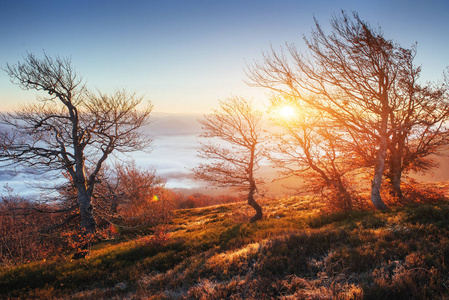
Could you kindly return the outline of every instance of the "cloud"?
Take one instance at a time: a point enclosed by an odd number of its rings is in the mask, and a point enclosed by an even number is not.
[[[143,152],[141,151],[125,155],[117,154],[117,158],[125,161],[133,159],[138,166],[150,169],[155,168],[158,175],[167,180],[167,187],[174,188],[196,188],[204,186],[205,183],[195,180],[193,174],[190,170],[198,165],[200,160],[197,156],[197,152],[200,147],[197,136],[201,133],[201,127],[197,120],[202,116],[198,114],[178,114],[154,113],[153,122],[145,127],[145,131],[153,138],[153,145],[150,152]],[[7,169],[3,168],[0,172],[0,186],[7,182],[18,192],[22,195],[35,193],[27,187],[27,183],[46,182],[52,183],[55,178],[50,176],[46,178],[41,175],[38,176],[21,171],[16,174],[14,170]]]

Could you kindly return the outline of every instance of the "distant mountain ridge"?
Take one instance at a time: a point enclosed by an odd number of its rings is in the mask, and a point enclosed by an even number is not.
[[[146,129],[152,136],[156,136],[191,135],[197,135],[201,133],[201,124],[197,121],[203,116],[200,114],[186,114],[164,113],[156,112],[152,114],[150,120],[151,120],[149,125],[146,125]]]

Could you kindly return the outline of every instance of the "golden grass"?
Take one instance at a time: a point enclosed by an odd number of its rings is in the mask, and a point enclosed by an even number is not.
[[[447,202],[411,205],[392,209],[386,212],[364,211],[329,213],[312,197],[290,197],[282,199],[261,199],[265,217],[261,222],[248,223],[253,213],[244,202],[201,208],[176,211],[169,227],[168,240],[161,244],[153,243],[151,237],[147,236],[128,241],[106,241],[93,246],[90,256],[83,260],[74,261],[66,258],[55,261],[38,262],[15,268],[0,270],[0,292],[2,297],[41,298],[179,299],[422,299],[430,298],[441,299],[449,297],[449,232],[449,206]]]

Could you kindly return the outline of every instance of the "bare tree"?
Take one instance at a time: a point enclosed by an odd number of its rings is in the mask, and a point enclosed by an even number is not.
[[[100,217],[108,222],[121,227],[130,227],[155,226],[163,223],[169,220],[170,213],[173,209],[173,193],[165,187],[165,179],[156,175],[156,170],[138,167],[134,161],[123,163],[118,163],[112,166],[99,184],[95,196],[95,207],[98,209]]]
[[[298,102],[291,102],[287,99],[275,96],[271,101],[270,110],[273,116],[270,120],[274,127],[270,131],[272,140],[267,150],[269,159],[280,171],[281,177],[302,177],[307,183],[307,190],[314,192],[319,192],[329,200],[330,207],[346,210],[352,210],[354,197],[350,190],[350,178],[359,167],[357,155],[347,141],[343,131],[321,112],[310,108],[297,106]],[[294,111],[295,115],[285,117],[276,113],[283,107],[288,107]]]
[[[152,107],[151,103],[138,109],[143,99],[120,89],[111,95],[89,92],[76,72],[72,68],[70,59],[54,58],[45,55],[43,59],[39,59],[30,53],[23,61],[13,65],[8,64],[5,70],[13,83],[25,90],[33,90],[45,92],[46,96],[38,99],[38,103],[24,106],[12,113],[2,114],[1,121],[9,127],[1,136],[0,160],[45,171],[60,170],[67,172],[76,189],[82,228],[87,233],[93,233],[96,227],[92,209],[92,196],[103,164],[114,151],[122,153],[144,149],[149,145],[150,141],[141,131],[141,127],[147,124]]]
[[[261,207],[255,200],[254,195],[257,191],[257,184],[262,181],[256,178],[255,173],[259,168],[259,162],[262,158],[262,145],[264,141],[262,126],[262,113],[254,109],[251,102],[241,98],[236,97],[223,101],[219,101],[220,108],[209,115],[205,115],[203,120],[199,120],[203,127],[203,132],[200,137],[212,139],[206,144],[202,144],[202,148],[199,151],[199,157],[210,161],[207,163],[201,163],[198,167],[193,170],[197,179],[209,181],[214,183],[220,187],[231,187],[248,191],[248,204],[254,208],[256,213],[251,220],[253,222],[261,219],[263,215]]]
[[[389,118],[389,135],[386,170],[385,174],[391,187],[392,194],[397,197],[402,198],[401,183],[402,174],[411,171],[426,171],[437,164],[428,157],[432,154],[436,154],[449,143],[449,132],[447,122],[449,118],[449,83],[446,77],[446,81],[438,85],[431,83],[422,84],[418,83],[421,68],[413,66],[410,59],[407,72],[401,74],[398,86],[401,92],[391,106]],[[416,56],[416,49],[414,46],[408,54],[412,57]]]
[[[315,19],[315,28],[310,39],[305,39],[310,56],[303,55],[293,44],[287,46],[288,57],[284,51],[277,52],[273,50],[270,55],[265,55],[263,62],[254,64],[247,70],[252,85],[267,88],[287,95],[300,102],[325,113],[331,118],[333,123],[344,129],[347,135],[353,137],[354,149],[366,160],[365,164],[372,164],[373,170],[371,189],[371,202],[379,209],[387,208],[380,196],[381,185],[385,169],[389,146],[394,147],[389,138],[395,132],[402,132],[404,139],[416,139],[411,131],[405,128],[419,124],[425,124],[426,117],[420,115],[421,109],[427,105],[425,97],[417,101],[424,101],[421,107],[414,105],[418,102],[410,102],[411,94],[417,90],[405,88],[415,76],[420,70],[413,66],[414,50],[405,49],[392,41],[385,39],[380,29],[373,29],[354,12],[352,17],[343,12],[340,17],[334,16],[331,21],[332,31],[331,35],[326,35]],[[401,119],[398,114],[402,108],[413,111],[416,122],[409,123],[407,117]],[[436,129],[448,113],[444,113],[432,121]],[[401,160],[405,152],[401,151]],[[447,110],[443,105],[441,111]],[[375,157],[371,157],[374,149]]]

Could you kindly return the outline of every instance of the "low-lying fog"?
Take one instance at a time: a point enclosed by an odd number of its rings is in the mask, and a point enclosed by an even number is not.
[[[127,160],[134,160],[138,166],[149,168],[155,167],[158,175],[167,179],[166,186],[170,188],[185,189],[200,189],[206,186],[206,184],[194,180],[192,172],[190,170],[198,164],[199,160],[196,155],[200,146],[198,142],[198,136],[201,132],[201,126],[197,121],[203,116],[200,114],[178,114],[160,113],[154,112],[152,116],[151,122],[145,129],[153,140],[153,146],[149,152],[136,152],[124,157],[120,155],[120,159]],[[5,184],[13,188],[15,192],[22,196],[26,196],[39,193],[40,191],[32,187],[38,184],[46,184],[55,182],[55,175],[49,174],[41,174],[37,175],[25,172],[20,168],[4,167],[0,169],[0,193],[5,193]],[[417,178],[424,181],[444,181],[449,180],[449,156],[439,156],[440,167],[433,170],[433,174],[418,175]],[[263,168],[266,177],[272,168]],[[283,184],[277,184],[275,188],[277,193]],[[301,180],[297,180],[299,185]]]

